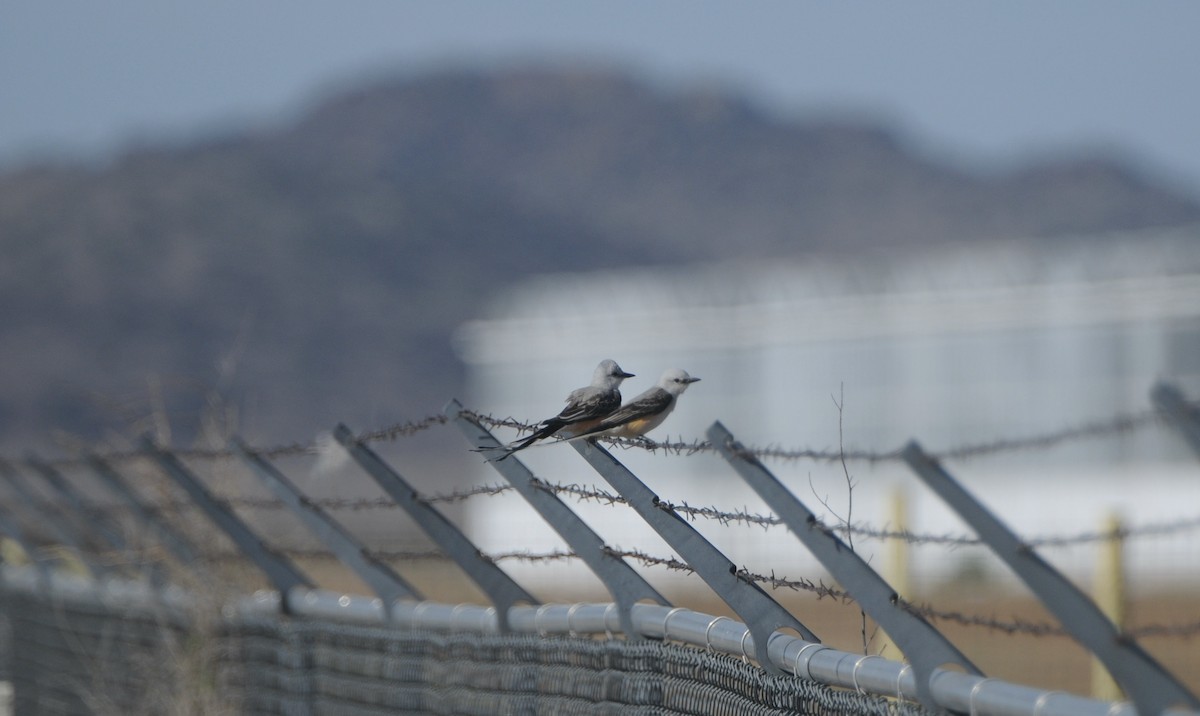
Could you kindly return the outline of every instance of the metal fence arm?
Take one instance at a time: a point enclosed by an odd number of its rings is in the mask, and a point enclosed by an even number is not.
[[[420,497],[403,476],[386,463],[379,455],[356,439],[352,431],[345,425],[339,424],[332,434],[354,460],[417,524],[467,575],[488,597],[496,608],[500,632],[509,631],[508,611],[515,605],[521,603],[537,604],[538,600],[531,595],[472,543],[460,529]]]
[[[748,454],[720,422],[716,422],[706,431],[709,442],[766,503],[830,573],[833,577],[890,636],[912,664],[916,674],[919,699],[925,707],[934,710],[940,709],[929,686],[936,669],[944,664],[955,664],[970,674],[983,675],[952,643],[921,617],[898,604],[897,594],[885,580],[829,529],[820,524],[816,516],[753,456]]]
[[[1172,385],[1164,383],[1160,383],[1153,388],[1151,395],[1152,401],[1158,409],[1164,412],[1174,427],[1178,430],[1195,454],[1200,458],[1200,410],[1188,402],[1180,389]]]
[[[663,508],[657,495],[607,451],[590,441],[572,441],[573,447],[694,570],[746,623],[754,638],[756,657],[763,668],[776,673],[780,671],[767,655],[770,636],[781,627],[793,629],[810,642],[821,641],[810,630],[772,598],[757,584],[741,577],[735,565],[722,553],[674,511]]]
[[[98,456],[93,454],[85,457],[85,461],[93,473],[108,490],[129,505],[132,513],[180,563],[194,570],[199,569],[197,552],[186,538],[140,499],[129,483],[106,462]]]
[[[565,541],[575,553],[603,583],[617,604],[622,630],[629,639],[642,639],[642,635],[634,626],[629,612],[634,604],[644,599],[668,607],[669,602],[626,562],[609,552],[603,540],[556,496],[543,488],[542,484],[515,455],[504,460],[489,462]],[[456,401],[451,401],[445,408],[444,413],[453,420],[473,447],[479,451],[499,453],[504,446]]]
[[[402,599],[419,600],[423,598],[419,591],[389,566],[369,555],[366,546],[347,531],[321,508],[311,503],[289,479],[261,456],[253,452],[238,438],[231,441],[230,447],[279,500],[323,543],[328,546],[337,558],[352,569],[385,602],[385,611],[389,614],[395,601]]]
[[[0,459],[0,474],[14,491],[28,512],[22,513],[26,518],[41,517],[39,526],[46,528],[59,543],[74,552],[80,561],[94,579],[99,579],[106,576],[111,572],[111,568],[96,561],[85,548],[88,541],[83,533],[79,531],[75,523],[62,513],[61,509],[51,510],[36,495],[24,476],[15,467]]]
[[[54,467],[31,456],[26,458],[25,463],[40,475],[56,494],[82,518],[82,524],[91,525],[103,541],[119,552],[128,553],[129,547],[121,531],[106,515],[97,513],[86,505],[84,501],[61,473]]]
[[[141,452],[149,459],[159,465],[167,476],[185,491],[207,517],[232,540],[237,547],[251,559],[280,593],[282,607],[288,611],[288,593],[295,588],[310,588],[314,586],[313,582],[284,556],[273,552],[240,518],[208,491],[196,476],[191,473],[174,454],[159,448],[148,436],[141,440]]]
[[[1157,715],[1169,708],[1185,705],[1193,709],[1200,708],[1200,701],[1193,695],[1130,637],[1120,633],[1089,598],[1043,559],[960,485],[936,460],[928,456],[914,440],[905,447],[902,456],[911,469],[963,519],[974,529],[984,543],[1012,569],[1074,638],[1091,651],[1101,661],[1144,716]]]

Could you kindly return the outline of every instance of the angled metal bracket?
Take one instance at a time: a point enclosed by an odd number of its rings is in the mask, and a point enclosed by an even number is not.
[[[151,531],[167,550],[171,552],[181,564],[194,570],[199,569],[198,554],[187,539],[140,499],[131,486],[106,462],[97,455],[87,455],[85,460],[92,472],[107,489],[128,504],[135,518]]]
[[[100,579],[111,573],[111,568],[96,561],[84,547],[88,541],[85,534],[78,530],[77,525],[59,509],[52,511],[36,495],[24,475],[5,461],[0,461],[0,474],[8,483],[24,505],[32,514],[27,513],[26,517],[41,517],[39,526],[48,529],[55,540],[72,551],[94,579]]]
[[[630,640],[644,638],[634,626],[631,615],[632,605],[646,599],[662,606],[672,605],[628,564],[608,551],[603,540],[556,496],[543,488],[541,483],[523,463],[514,456],[502,461],[489,462],[563,539],[574,552],[603,583],[616,603],[622,630]],[[452,418],[474,448],[485,453],[502,454],[504,446],[487,429],[466,413],[458,401],[452,401],[443,409],[446,415]]]
[[[982,672],[946,638],[924,619],[901,606],[897,594],[885,580],[828,528],[755,457],[746,452],[744,448],[720,422],[716,422],[706,431],[709,442],[766,503],[830,573],[833,577],[888,634],[912,664],[916,679],[918,697],[923,706],[935,712],[942,710],[933,696],[930,682],[936,669],[945,664],[955,664],[967,673],[981,676]]]
[[[1172,424],[1177,429],[1196,455],[1200,457],[1200,410],[1188,403],[1182,391],[1175,386],[1164,383],[1160,383],[1153,388],[1151,395],[1152,401],[1158,409],[1165,413]]]
[[[539,602],[489,559],[447,518],[422,499],[404,478],[373,451],[357,440],[347,426],[340,424],[335,429],[333,435],[360,467],[370,475],[378,484],[417,524],[467,575],[488,597],[496,608],[498,627],[502,633],[510,632],[509,609],[518,603],[539,604]]]
[[[80,517],[82,524],[91,525],[102,540],[119,553],[128,554],[128,545],[120,529],[105,514],[95,514],[58,470],[34,457],[26,457],[25,464],[38,473],[59,497]]]
[[[935,459],[927,455],[914,440],[905,447],[902,456],[911,469],[977,533],[984,543],[1012,569],[1073,637],[1096,656],[1135,704],[1138,713],[1152,716],[1179,705],[1200,709],[1200,701],[1193,695],[1130,637],[1120,632],[1089,598],[1042,558],[962,487]]]
[[[239,517],[207,490],[196,476],[182,464],[174,454],[161,449],[148,436],[141,439],[141,453],[160,466],[166,475],[187,493],[192,500],[210,520],[230,538],[239,549],[251,559],[280,593],[280,602],[285,612],[289,610],[288,592],[297,587],[312,588],[314,583],[284,556],[273,552],[245,524]]]
[[[423,598],[418,590],[389,566],[371,556],[364,545],[319,507],[311,503],[289,479],[258,454],[254,453],[238,438],[231,441],[231,448],[260,480],[294,513],[309,530],[328,546],[337,558],[352,569],[384,602],[385,613],[391,616],[396,601],[404,599],[416,601]]]
[[[628,503],[709,586],[715,593],[733,609],[748,627],[754,639],[756,658],[763,668],[774,673],[782,673],[768,657],[768,643],[771,635],[780,628],[794,628],[806,641],[821,642],[813,633],[755,583],[739,575],[737,567],[722,553],[674,511],[663,507],[657,495],[607,451],[590,441],[573,441],[572,445],[579,453]]]

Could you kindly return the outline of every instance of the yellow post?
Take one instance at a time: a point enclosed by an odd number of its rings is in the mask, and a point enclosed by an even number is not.
[[[910,551],[908,542],[900,538],[895,538],[888,541],[883,569],[883,577],[901,597],[910,597]],[[908,510],[906,494],[902,487],[897,487],[892,491],[889,501],[889,516],[887,521],[888,529],[893,532],[907,532],[909,528]],[[903,655],[885,632],[881,629],[878,653],[890,659],[897,660],[902,659]]]
[[[30,556],[26,554],[17,542],[9,538],[5,537],[0,539],[0,559],[4,564],[25,565],[29,564],[30,560]]]
[[[1119,629],[1123,629],[1126,616],[1126,593],[1123,562],[1124,533],[1122,520],[1116,512],[1110,512],[1105,519],[1103,533],[1110,537],[1101,544],[1093,587],[1095,603]],[[1105,667],[1097,660],[1093,660],[1092,673],[1092,695],[1098,699],[1114,701],[1125,697]]]

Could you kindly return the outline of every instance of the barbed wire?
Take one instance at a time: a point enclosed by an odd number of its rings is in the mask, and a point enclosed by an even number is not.
[[[929,453],[934,459],[949,460],[975,458],[1010,452],[1049,449],[1066,443],[1132,432],[1165,421],[1165,415],[1155,408],[1137,412],[1117,414],[1108,418],[1035,435],[964,444]],[[847,461],[875,463],[901,460],[901,449],[879,451],[861,450],[826,450],[744,445],[740,452],[761,460],[784,462],[807,461],[824,462]],[[433,414],[419,419],[396,423],[358,433],[354,438],[361,443],[388,442],[415,435],[450,422],[451,418],[441,414]],[[655,440],[643,437],[634,439],[620,438],[600,438],[614,447],[682,455],[714,452],[714,447],[704,440]],[[307,440],[249,449],[256,454],[271,459],[293,456],[319,454],[331,442],[326,435]],[[463,415],[490,428],[504,428],[523,433],[536,429],[537,425],[511,417],[499,417],[464,409]],[[209,461],[231,459],[237,455],[228,448],[174,448],[171,452],[184,459]],[[135,449],[95,453],[104,461],[116,463],[134,461],[145,456]],[[65,458],[47,461],[52,466],[60,468],[84,466],[82,459]],[[1187,401],[1186,406],[1192,410],[1200,410],[1200,401]],[[10,464],[24,461],[0,457]]]
[[[1044,535],[1025,538],[1022,544],[1034,548],[1060,548],[1101,542],[1124,541],[1136,538],[1167,537],[1200,529],[1200,515],[1103,530],[1092,530],[1063,535]],[[985,544],[979,538],[958,534],[933,534],[873,527],[865,523],[828,525],[818,520],[810,527],[841,535],[884,541],[898,540],[914,546],[977,547]],[[766,529],[784,525],[783,520],[772,514],[756,514],[741,510],[726,511],[713,506],[700,507],[662,500],[657,504],[661,509],[673,511],[692,520],[703,519],[715,521],[722,525],[739,523]],[[607,506],[628,505],[628,500],[620,495],[597,487],[574,484],[559,484],[538,480],[537,487],[557,495],[567,495],[581,502],[592,502]],[[399,510],[401,506],[386,496],[356,498],[304,498],[307,504],[332,512],[346,511]],[[498,496],[514,491],[511,485],[485,484],[427,496],[417,495],[417,499],[429,505],[457,503],[481,496]],[[276,498],[219,497],[218,501],[227,508],[258,511],[283,511],[288,506]],[[150,512],[160,516],[198,509],[195,504],[184,498],[143,505]],[[83,511],[90,516],[125,513],[133,510],[129,505],[83,501]],[[59,505],[49,499],[34,503],[39,510],[57,510]]]
[[[1050,432],[1022,437],[1000,439],[978,443],[970,443],[928,453],[936,460],[947,460],[975,458],[1001,453],[1052,448],[1065,443],[1131,432],[1163,422],[1165,418],[1161,411],[1150,409],[1135,413],[1117,415],[1105,420],[1095,421]],[[774,446],[762,447],[743,445],[738,453],[762,460],[789,462],[794,461],[836,462],[844,460],[873,464],[901,460],[903,448],[883,451],[792,449]],[[641,448],[648,451],[687,455],[715,451],[714,447],[706,440],[658,442],[645,437],[632,439],[621,438],[610,440],[614,446],[625,448]],[[1199,407],[1200,402],[1192,402],[1188,406]]]

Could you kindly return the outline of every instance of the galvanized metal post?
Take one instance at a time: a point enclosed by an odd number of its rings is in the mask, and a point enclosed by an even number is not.
[[[1200,701],[1129,636],[1118,631],[1092,601],[1059,572],[1052,567],[971,495],[934,459],[927,455],[915,441],[908,444],[902,454],[904,460],[917,475],[975,530],[983,542],[1013,570],[1075,639],[1091,651],[1105,666],[1133,701],[1139,713],[1147,716],[1156,715],[1171,707],[1200,708]]]
[[[153,509],[143,503],[131,486],[108,463],[98,456],[93,454],[85,457],[85,461],[93,473],[108,490],[129,505],[132,513],[163,545],[183,565],[194,570],[200,570],[197,553],[188,540],[167,522],[159,517]]]
[[[1151,396],[1152,401],[1168,418],[1196,455],[1200,457],[1200,409],[1188,402],[1181,390],[1174,386],[1164,383],[1160,383],[1153,388]]]
[[[674,511],[664,507],[656,494],[608,452],[591,441],[573,441],[572,445],[579,453],[628,503],[695,571],[743,620],[754,638],[756,658],[763,668],[774,673],[783,673],[768,657],[768,646],[771,635],[781,628],[793,629],[809,642],[820,642],[819,638],[754,582],[741,576],[736,566],[722,553]]]
[[[396,601],[404,599],[416,601],[423,598],[417,589],[388,566],[370,555],[366,546],[344,529],[323,510],[309,501],[289,479],[259,455],[252,452],[241,440],[235,439],[230,443],[233,450],[259,479],[293,512],[309,530],[328,546],[337,558],[352,569],[384,602],[385,613],[391,616]]]
[[[664,606],[672,605],[629,565],[609,552],[603,540],[556,496],[543,488],[542,484],[524,464],[513,456],[501,461],[488,461],[565,541],[575,553],[603,583],[615,601],[622,630],[628,639],[642,639],[631,618],[631,608],[635,603],[645,600]],[[500,454],[504,446],[474,418],[466,413],[458,401],[452,401],[443,409],[446,415],[452,418],[474,448],[482,452]]]
[[[72,551],[77,557],[83,566],[94,579],[100,579],[108,575],[110,568],[96,561],[85,547],[88,541],[75,523],[59,509],[52,510],[36,496],[32,488],[21,473],[7,462],[0,460],[0,475],[5,479],[29,512],[23,512],[25,518],[41,516],[37,526],[47,529],[58,542]]]
[[[889,635],[912,664],[915,673],[919,701],[927,708],[936,711],[942,708],[933,697],[931,682],[937,669],[947,664],[956,665],[969,674],[982,675],[978,668],[947,639],[926,621],[902,606],[895,590],[858,555],[830,530],[755,457],[747,452],[721,423],[717,421],[706,431],[709,442],[766,503],[829,572],[832,576]]]
[[[285,612],[290,611],[288,594],[295,588],[313,588],[313,582],[284,556],[271,551],[241,519],[207,490],[196,476],[182,464],[175,455],[160,448],[147,436],[141,440],[141,452],[149,459],[159,465],[167,476],[186,492],[206,516],[234,542],[265,575],[280,594],[280,602]]]
[[[536,604],[540,603],[486,556],[449,520],[420,497],[404,478],[373,451],[356,439],[348,426],[340,424],[335,429],[333,435],[360,467],[370,475],[377,483],[418,525],[467,575],[488,597],[495,607],[499,632],[506,633],[510,631],[509,610],[519,603]]]

